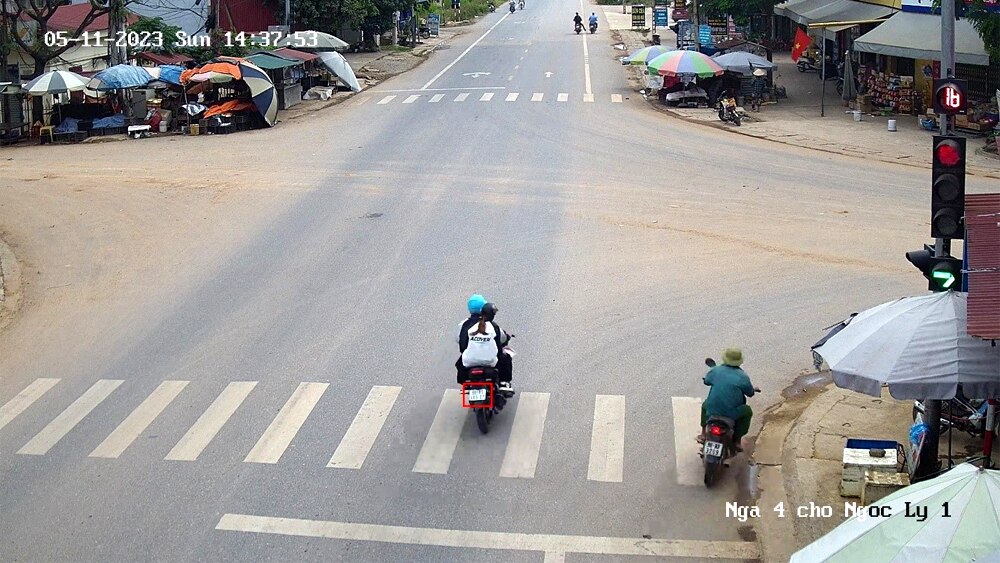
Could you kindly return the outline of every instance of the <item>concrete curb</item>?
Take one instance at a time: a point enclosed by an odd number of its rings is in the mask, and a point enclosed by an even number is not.
[[[761,516],[754,526],[762,554],[762,561],[787,561],[797,549],[795,524],[792,517],[780,517],[772,510],[780,503],[787,507],[794,504],[794,499],[790,502],[791,493],[797,481],[796,452],[801,447],[809,446],[811,455],[811,444],[804,444],[804,429],[818,429],[818,423],[842,398],[837,394],[828,392],[833,384],[829,383],[821,388],[806,389],[800,396],[784,400],[765,411],[761,430],[756,438],[752,461],[759,469],[758,482],[761,493],[757,501]]]
[[[19,265],[13,252],[4,241],[0,239],[0,330],[10,323],[21,304],[21,273]]]

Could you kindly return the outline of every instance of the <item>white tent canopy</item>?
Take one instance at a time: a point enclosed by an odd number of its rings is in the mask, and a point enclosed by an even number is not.
[[[937,15],[908,12],[901,12],[894,15],[884,23],[854,41],[854,50],[882,55],[910,58],[914,59],[941,60],[941,16]],[[960,19],[955,22],[955,57],[957,63],[989,66],[989,58],[981,38],[968,19]]]
[[[814,23],[859,21],[877,19],[888,17],[897,11],[892,8],[851,0],[790,0],[774,7],[774,14],[783,15],[802,25],[809,25]],[[854,26],[849,25],[814,28],[817,35],[821,35],[830,40],[836,40],[836,33]]]

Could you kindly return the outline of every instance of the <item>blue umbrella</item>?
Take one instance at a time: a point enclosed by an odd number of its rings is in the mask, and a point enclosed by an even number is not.
[[[104,91],[135,88],[144,86],[149,83],[153,79],[146,70],[141,67],[130,65],[115,65],[99,72],[87,83],[87,88],[98,91]]]

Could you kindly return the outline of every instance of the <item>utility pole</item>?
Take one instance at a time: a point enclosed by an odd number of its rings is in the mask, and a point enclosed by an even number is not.
[[[700,30],[698,8],[698,0],[692,0],[692,17],[695,51],[700,53]]]
[[[941,400],[925,400],[925,422],[928,427],[925,444],[920,453],[917,475],[921,477],[928,477],[937,471],[939,462],[938,457],[939,451]],[[942,51],[941,64],[942,78],[952,78],[955,66],[955,4],[953,0],[943,0],[941,4],[941,41]],[[950,253],[950,239],[935,238],[934,257],[944,257]],[[939,115],[940,123],[940,135],[948,135],[951,128],[951,115]]]
[[[112,0],[109,6],[108,53],[108,62],[109,66],[114,66],[122,63],[120,55],[120,50],[117,44],[117,40],[119,36],[119,32],[123,30],[121,22],[121,0]]]
[[[290,0],[285,0],[284,5],[284,25],[286,28],[286,32],[290,32],[289,24],[290,20]]]

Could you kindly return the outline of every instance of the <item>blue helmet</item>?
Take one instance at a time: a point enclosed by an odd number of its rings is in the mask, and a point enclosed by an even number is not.
[[[483,305],[487,303],[486,299],[480,294],[475,294],[470,297],[468,301],[468,309],[470,314],[478,314],[481,312]]]

